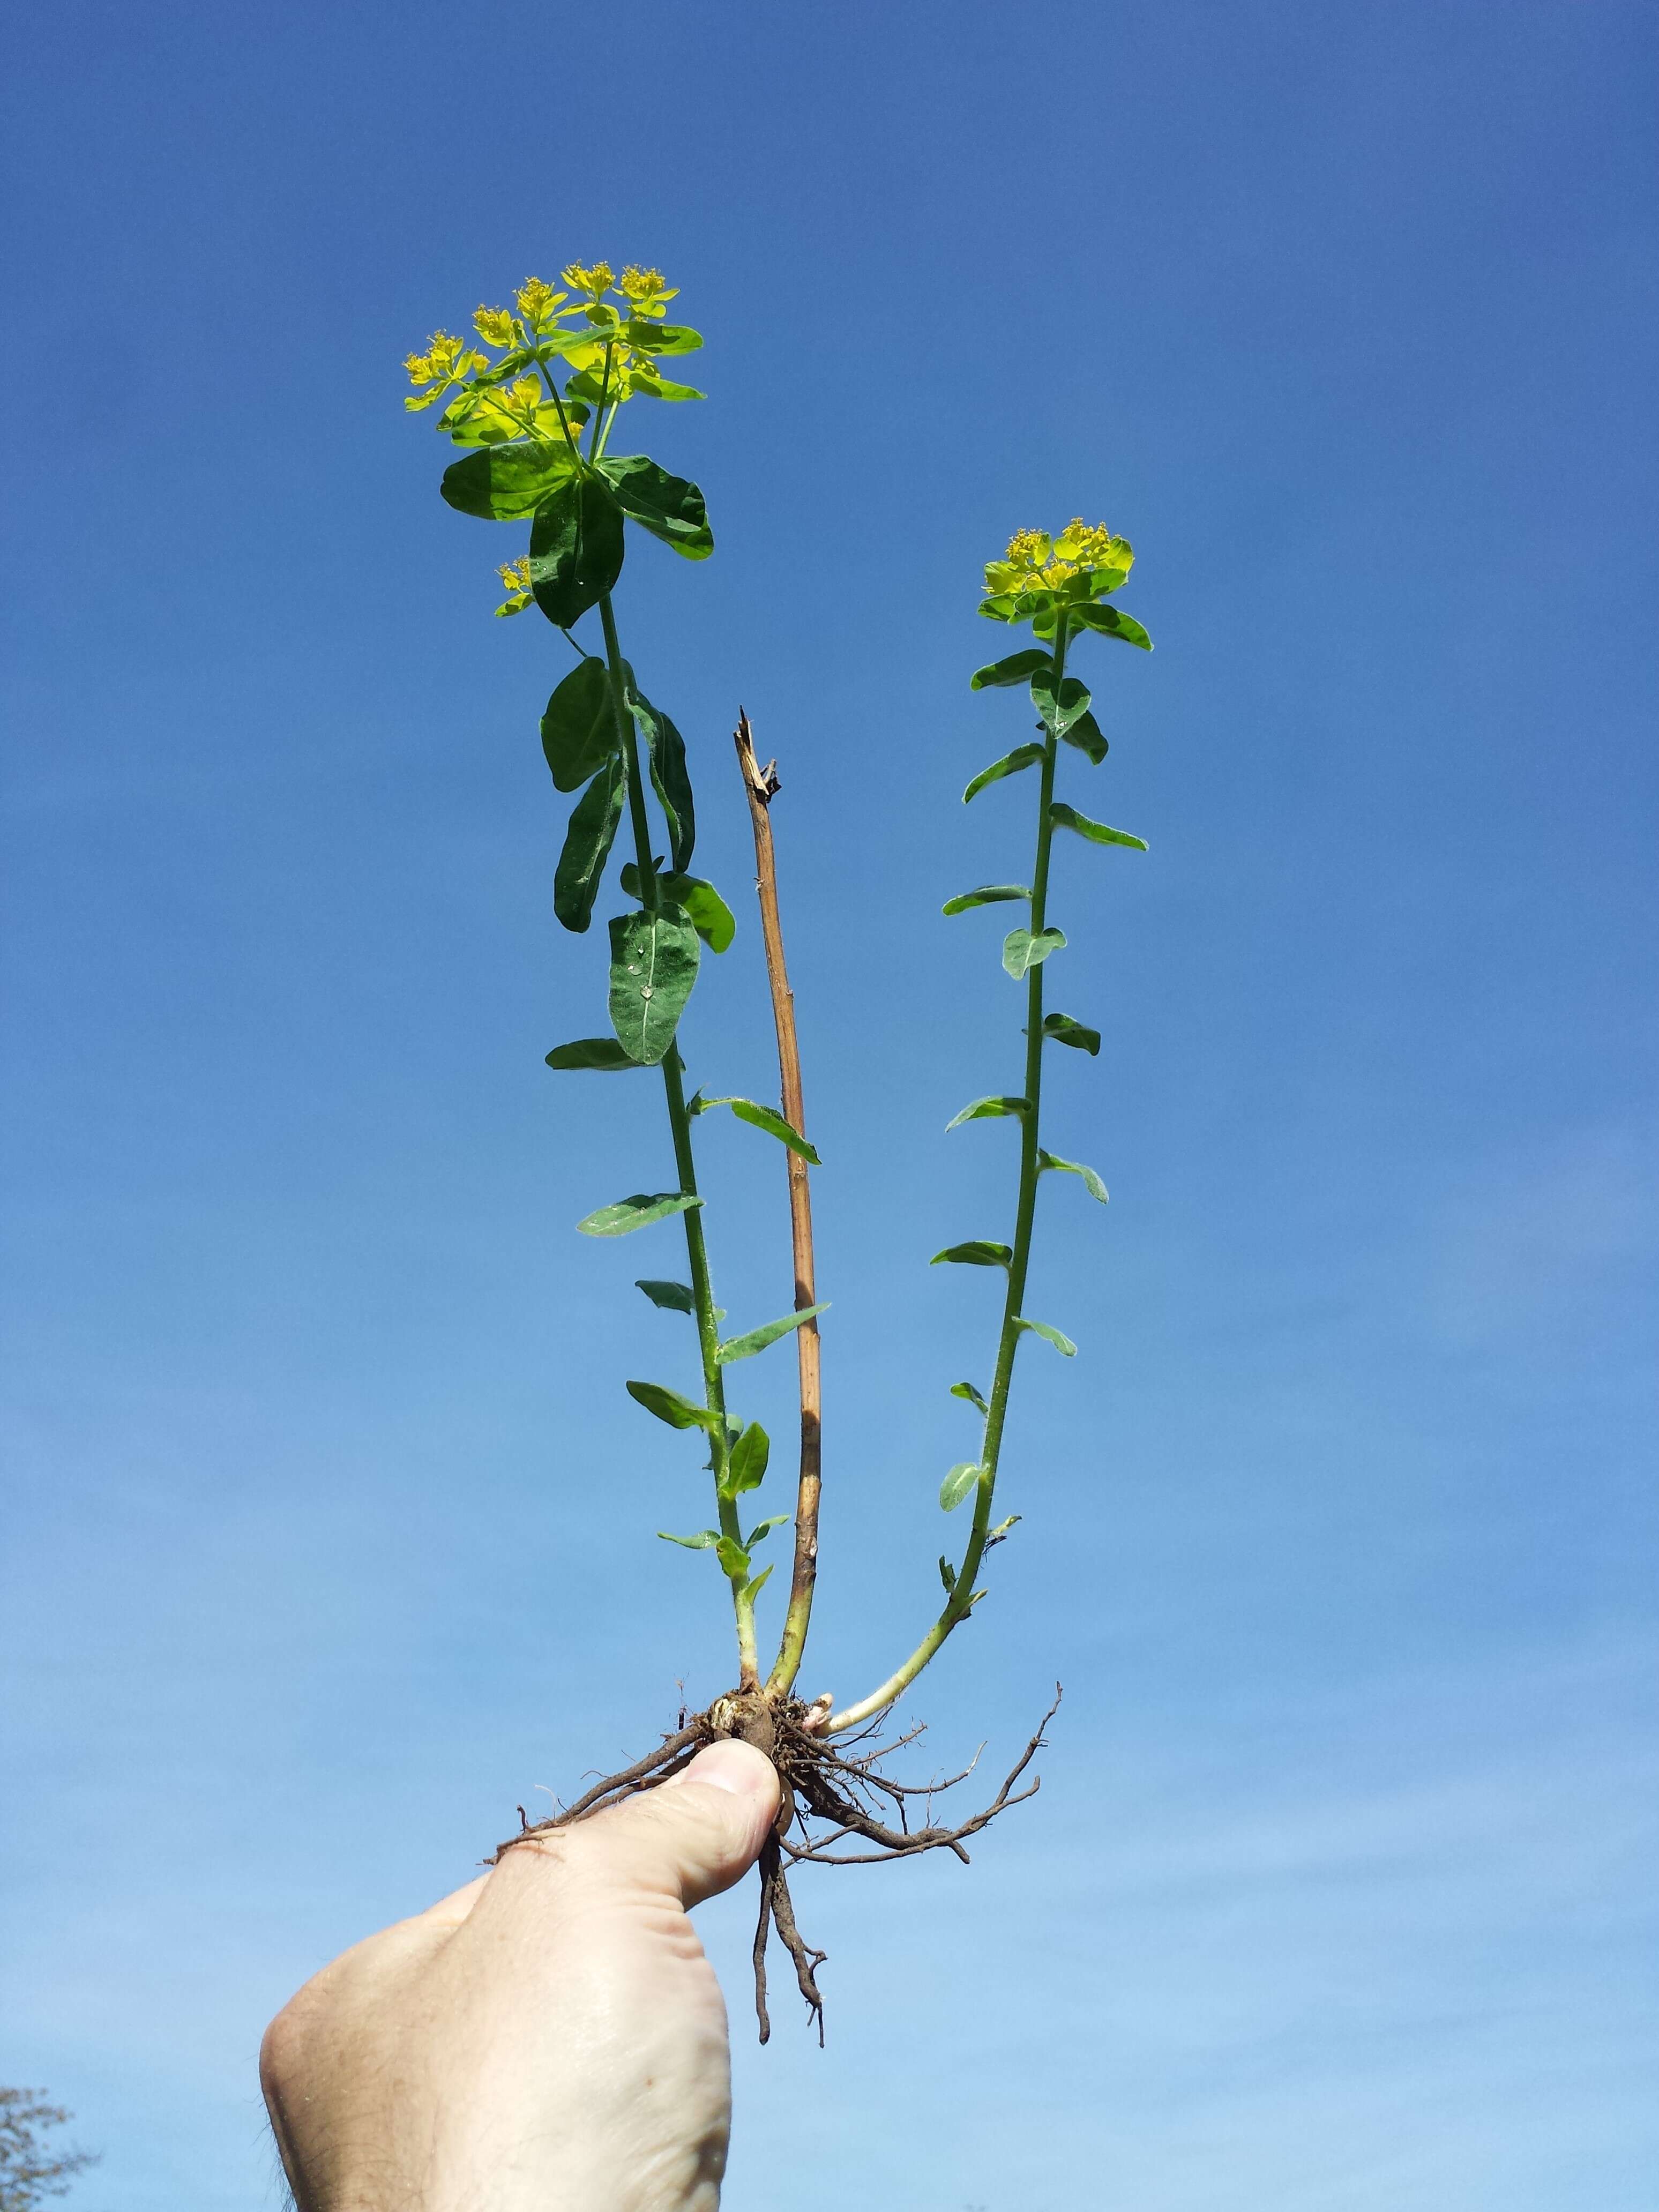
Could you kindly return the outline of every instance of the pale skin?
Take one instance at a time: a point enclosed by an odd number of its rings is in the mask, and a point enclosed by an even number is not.
[[[727,2023],[720,1990],[689,1917],[690,1908],[735,1884],[753,1864],[779,1810],[778,1779],[769,1760],[749,1745],[732,1739],[711,1745],[674,1781],[564,1831],[512,1849],[488,1875],[350,1949],[306,1984],[269,2027],[261,2054],[261,2081],[299,2212],[716,2212],[732,2116]]]

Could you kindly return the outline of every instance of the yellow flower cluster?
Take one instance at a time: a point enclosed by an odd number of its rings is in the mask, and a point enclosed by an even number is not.
[[[600,261],[590,266],[574,261],[562,271],[562,281],[573,291],[586,294],[595,301],[599,301],[615,283],[615,273],[608,263]]]
[[[425,354],[412,354],[406,357],[405,365],[412,383],[418,387],[435,380],[453,381],[474,368],[482,368],[486,365],[482,356],[469,352],[466,341],[441,331],[432,334]]]
[[[633,264],[625,267],[617,288],[627,300],[635,314],[659,320],[665,313],[667,301],[678,295],[677,288],[665,288],[661,270],[655,268],[643,269]]]
[[[523,611],[532,601],[530,563],[527,556],[499,566],[498,574],[509,596],[495,611],[498,617],[511,616]]]
[[[1079,574],[1103,568],[1127,568],[1130,557],[1126,542],[1115,537],[1104,525],[1088,525],[1076,517],[1058,537],[1036,530],[1019,530],[1010,540],[1004,560],[986,565],[986,589],[992,595],[1017,598],[1028,593],[1055,591]]]

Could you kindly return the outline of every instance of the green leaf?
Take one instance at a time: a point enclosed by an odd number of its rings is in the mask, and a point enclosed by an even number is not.
[[[1069,829],[1093,843],[1107,846],[1116,846],[1145,851],[1149,849],[1145,841],[1128,833],[1125,833],[1091,820],[1065,802],[1056,801],[1050,805],[1049,817],[1053,826]]]
[[[662,898],[682,908],[705,943],[716,953],[723,953],[733,940],[736,923],[729,908],[714,887],[704,879],[675,871],[659,872],[657,880]],[[641,896],[637,865],[631,861],[624,864],[620,878],[625,892],[637,898]]]
[[[1016,981],[1021,980],[1031,967],[1045,960],[1055,951],[1065,947],[1066,941],[1063,933],[1054,927],[1034,933],[1018,927],[1009,933],[1004,942],[1002,958],[1006,971]]]
[[[751,1605],[766,1582],[773,1572],[773,1566],[769,1565],[745,1585],[744,1595]]]
[[[581,933],[589,927],[595,898],[613,842],[625,794],[625,769],[619,754],[613,757],[592,780],[569,817],[566,838],[556,871],[553,902],[556,916],[567,929]]]
[[[725,1365],[757,1354],[829,1308],[827,1302],[800,1309],[717,1346],[715,1357],[719,1363]]]
[[[792,1517],[787,1512],[769,1517],[759,1523],[749,1534],[745,1540],[745,1547],[751,1551],[776,1528],[787,1522]]]
[[[595,1211],[577,1224],[578,1232],[597,1237],[611,1237],[626,1234],[681,1212],[703,1205],[702,1197],[675,1192],[672,1194],[636,1194]]]
[[[1052,1041],[1097,1056],[1100,1048],[1101,1036],[1098,1031],[1079,1023],[1066,1013],[1054,1011],[1045,1017],[1042,1025],[1042,1036]]]
[[[1074,1357],[1077,1348],[1074,1343],[1051,1325],[1019,1317],[1014,1323],[1017,1329],[1035,1334],[1052,1345],[1066,1357]]]
[[[700,349],[704,343],[700,333],[691,328],[635,318],[622,325],[622,334],[635,351],[665,355],[680,355]]]
[[[695,1110],[701,1113],[722,1105],[730,1108],[735,1117],[774,1136],[811,1165],[822,1165],[815,1148],[776,1109],[744,1098],[729,1097],[699,1099]]]
[[[753,1421],[743,1429],[730,1448],[725,1487],[727,1495],[734,1497],[760,1486],[766,1473],[769,1457],[769,1438],[761,1424]]]
[[[1103,1204],[1109,1202],[1109,1192],[1098,1173],[1089,1166],[1062,1159],[1043,1150],[1039,1150],[1037,1156],[1039,1171],[1052,1170],[1075,1174],[1082,1180],[1090,1194]]]
[[[1066,741],[1085,752],[1093,764],[1097,765],[1107,757],[1109,748],[1108,742],[1092,712],[1083,714],[1064,733]]]
[[[586,1070],[617,1072],[642,1065],[633,1059],[614,1036],[576,1040],[555,1048],[545,1056],[545,1064],[556,1071]]]
[[[982,1415],[988,1417],[988,1407],[983,1396],[971,1382],[964,1381],[951,1386],[951,1395],[964,1400],[975,1406]]]
[[[1030,678],[1030,689],[1032,700],[1044,725],[1058,737],[1064,737],[1089,709],[1091,696],[1079,678],[1073,676],[1063,677],[1056,691],[1051,666],[1045,665]]]
[[[613,1026],[624,1048],[641,1063],[659,1064],[672,1042],[679,1018],[695,983],[700,957],[698,935],[679,909],[669,908],[653,914],[644,910],[611,920],[609,926],[611,952],[609,1003]]]
[[[946,915],[953,915],[985,905],[1030,898],[1031,895],[1030,887],[1017,885],[988,885],[953,897],[945,903],[941,912]]]
[[[1023,1097],[992,1095],[977,1099],[957,1113],[946,1126],[946,1132],[971,1121],[1022,1115],[1029,1110],[1029,1102]]]
[[[627,514],[685,557],[694,560],[706,559],[714,547],[700,488],[663,470],[657,463],[642,455],[605,457],[598,465],[614,488],[618,503]],[[682,387],[665,386],[656,396],[678,396]]]
[[[628,695],[631,708],[647,738],[653,784],[667,820],[672,861],[676,871],[684,871],[689,866],[695,842],[695,812],[684,740],[672,720],[652,705],[636,688],[630,669],[628,672]]]
[[[714,1529],[705,1529],[690,1536],[679,1536],[663,1531],[657,1532],[660,1539],[693,1550],[709,1549],[714,1547],[720,1540],[720,1531]]]
[[[939,1504],[947,1512],[953,1511],[975,1487],[984,1470],[980,1462],[963,1462],[952,1467],[942,1482],[939,1492]]]
[[[1012,1248],[1001,1243],[985,1240],[972,1240],[947,1248],[934,1255],[930,1266],[947,1262],[985,1267],[1000,1266],[1006,1267],[1012,1264]]]
[[[1028,678],[1039,670],[1050,665],[1050,656],[1036,648],[1027,648],[976,671],[970,680],[970,688],[975,690],[1012,685]]]
[[[750,1563],[748,1553],[736,1539],[723,1535],[717,1540],[715,1550],[722,1570],[733,1580],[744,1581],[748,1577]]]
[[[689,1315],[695,1315],[695,1300],[693,1291],[687,1286],[673,1281],[653,1279],[641,1279],[635,1284],[652,1303],[659,1309],[675,1310]]]
[[[979,774],[969,784],[963,793],[963,804],[970,802],[980,792],[996,781],[1029,768],[1041,764],[1046,756],[1044,747],[1036,743],[1029,743],[1018,748]]]
[[[590,779],[617,750],[619,745],[605,661],[588,655],[562,679],[551,695],[540,724],[543,748],[556,787],[563,793],[574,790]]]
[[[1121,640],[1146,651],[1152,650],[1152,642],[1145,629],[1133,617],[1115,608],[1099,605],[1078,606],[1072,611],[1073,627],[1085,627]]]
[[[550,622],[568,629],[615,584],[623,564],[624,548],[623,513],[607,484],[590,475],[562,483],[537,511],[532,522],[529,554],[531,583],[537,602]]]
[[[440,486],[442,498],[456,510],[485,520],[520,520],[532,515],[555,489],[574,476],[579,465],[563,436],[555,441],[532,441],[489,445],[471,453],[446,470]]]
[[[696,1426],[712,1433],[717,1417],[665,1385],[629,1379],[624,1385],[629,1394],[647,1410],[678,1431]]]
[[[953,1594],[957,1579],[956,1571],[944,1555],[940,1555],[939,1561],[940,1577],[947,1597]]]

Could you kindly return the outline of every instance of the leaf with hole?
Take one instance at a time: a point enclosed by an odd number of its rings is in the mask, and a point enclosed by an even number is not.
[[[1042,722],[1056,737],[1064,737],[1090,708],[1091,694],[1079,679],[1073,676],[1063,677],[1056,689],[1051,667],[1046,665],[1030,678],[1030,695]]]
[[[562,483],[533,515],[529,554],[530,586],[543,612],[556,626],[568,628],[615,585],[623,563],[624,551],[623,513],[609,487],[596,477],[586,476]]]
[[[1037,1156],[1039,1171],[1052,1170],[1075,1174],[1082,1180],[1090,1194],[1103,1204],[1109,1202],[1109,1192],[1102,1178],[1091,1167],[1062,1159],[1044,1150],[1039,1150]]]
[[[631,1379],[624,1384],[629,1394],[647,1410],[668,1425],[678,1430],[697,1427],[712,1433],[717,1417],[666,1386]]]
[[[1050,1344],[1066,1357],[1074,1357],[1077,1348],[1074,1343],[1056,1328],[1050,1325],[1021,1317],[1016,1320],[1015,1326],[1018,1330],[1034,1334]]]
[[[1146,842],[1136,836],[1109,827],[1089,818],[1065,802],[1054,802],[1049,808],[1050,821],[1054,827],[1068,829],[1097,845],[1122,847],[1145,852],[1149,849]]]
[[[977,1099],[962,1109],[945,1125],[947,1132],[972,1121],[1023,1115],[1029,1109],[1029,1102],[1023,1097],[993,1095]]]
[[[956,896],[945,902],[941,910],[945,916],[954,915],[981,906],[1030,898],[1030,887],[1009,884],[981,886],[969,892]]]
[[[1054,951],[1065,947],[1066,941],[1063,933],[1054,927],[1034,933],[1022,927],[1010,932],[1004,942],[1001,962],[1009,975],[1018,981],[1025,976],[1030,968],[1047,959]]]
[[[700,1550],[714,1548],[720,1541],[720,1531],[714,1529],[705,1529],[690,1536],[682,1536],[662,1531],[657,1532],[660,1539],[687,1548]]]
[[[545,1056],[545,1065],[557,1071],[585,1070],[617,1072],[642,1065],[632,1058],[615,1036],[577,1040],[556,1048]]]
[[[1029,743],[1018,748],[977,775],[967,786],[963,795],[964,804],[970,802],[981,790],[1006,777],[1042,763],[1045,757],[1044,748],[1039,744]]]
[[[694,1294],[690,1287],[674,1281],[654,1279],[636,1279],[636,1285],[656,1307],[694,1316],[696,1310]]]
[[[551,695],[541,722],[542,747],[556,789],[572,792],[590,779],[617,750],[619,745],[605,663],[592,655],[585,657],[561,682]]]
[[[1097,1056],[1101,1045],[1101,1036],[1098,1031],[1079,1022],[1066,1013],[1056,1011],[1046,1015],[1042,1025],[1042,1034],[1046,1039]]]
[[[1038,649],[1027,648],[976,671],[970,679],[970,688],[975,690],[996,687],[1010,686],[1027,679],[1038,671],[1051,665],[1050,656]]]
[[[1092,763],[1097,765],[1106,758],[1109,751],[1108,742],[1093,714],[1090,711],[1079,718],[1064,733],[1066,742],[1085,753]]]
[[[530,518],[550,495],[575,475],[579,465],[563,436],[557,439],[488,445],[447,467],[441,483],[441,496],[457,511],[483,519],[506,520]]]
[[[1073,626],[1087,628],[1106,635],[1114,636],[1146,651],[1152,650],[1152,641],[1139,622],[1117,609],[1100,605],[1091,605],[1073,609],[1072,617]]]
[[[594,902],[614,841],[625,793],[625,771],[620,755],[613,757],[592,780],[572,811],[555,875],[553,903],[556,918],[568,930],[583,933],[590,926]]]
[[[770,1107],[744,1098],[731,1097],[708,1098],[699,1097],[692,1110],[701,1113],[722,1105],[730,1109],[736,1118],[775,1137],[811,1166],[821,1165],[820,1158],[812,1145],[792,1126],[780,1112]]]
[[[942,1482],[939,1493],[939,1506],[947,1512],[953,1511],[975,1487],[984,1470],[980,1462],[963,1462],[951,1468]]]
[[[646,456],[607,456],[598,465],[614,489],[618,503],[628,515],[687,559],[705,559],[714,548],[703,496],[697,485],[670,474]],[[665,397],[690,393],[690,387],[660,387],[653,396]]]
[[[627,1234],[672,1215],[703,1205],[702,1197],[678,1193],[665,1194],[635,1194],[595,1211],[577,1224],[578,1232],[595,1237],[611,1237]]]
[[[743,1428],[730,1446],[725,1488],[727,1496],[734,1497],[761,1486],[769,1460],[769,1437],[762,1425],[753,1421]]]
[[[1000,1243],[984,1240],[971,1240],[946,1248],[934,1255],[929,1265],[945,1263],[964,1264],[980,1267],[1009,1267],[1012,1255],[1011,1248]],[[957,1386],[959,1391],[965,1386]]]
[[[981,1414],[988,1417],[988,1407],[983,1396],[971,1382],[964,1381],[951,1386],[951,1395],[973,1404]]]
[[[799,1310],[719,1345],[714,1354],[719,1364],[726,1364],[754,1356],[828,1309],[828,1301]]]
[[[730,909],[714,887],[704,879],[676,871],[658,871],[657,880],[661,898],[681,908],[706,945],[716,953],[723,953],[734,939],[735,922]],[[631,861],[625,863],[621,872],[622,887],[630,896],[641,897],[637,865]]]
[[[680,1015],[695,984],[701,949],[696,932],[678,908],[664,908],[654,914],[644,911],[615,918],[608,924],[611,950],[609,1004],[613,1025],[623,1045],[637,1060],[648,1065],[660,1062],[672,1042]]]

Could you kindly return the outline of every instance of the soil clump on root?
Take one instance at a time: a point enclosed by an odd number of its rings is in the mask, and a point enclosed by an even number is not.
[[[750,1742],[773,1763],[782,1789],[779,1814],[757,1863],[761,1904],[752,1953],[756,2008],[762,2045],[770,2039],[766,1956],[774,1928],[793,1961],[800,1993],[823,2041],[823,2002],[816,1974],[828,1955],[807,1944],[798,1928],[787,1880],[788,1868],[807,1863],[836,1866],[874,1864],[943,1848],[967,1864],[965,1844],[1004,1811],[1036,1794],[1041,1778],[1015,1788],[1046,1740],[1044,1731],[1061,1702],[1058,1685],[1054,1699],[989,1803],[958,1825],[935,1823],[933,1800],[969,1778],[978,1758],[958,1773],[923,1784],[899,1782],[883,1771],[884,1762],[918,1740],[926,1726],[920,1723],[888,1742],[881,1740],[884,1716],[847,1737],[827,1741],[818,1732],[829,1709],[750,1688],[725,1693],[702,1712],[680,1715],[678,1725],[652,1753],[597,1782],[571,1805],[533,1824],[520,1806],[520,1832],[499,1845],[488,1864],[516,1846],[538,1840],[675,1778],[707,1744],[732,1736]],[[921,1820],[912,1825],[918,1800]]]

